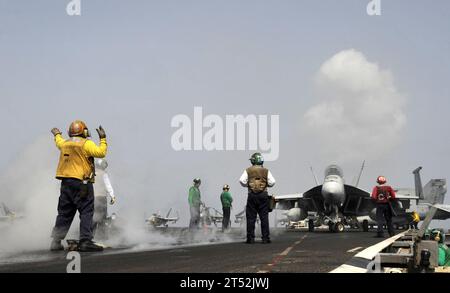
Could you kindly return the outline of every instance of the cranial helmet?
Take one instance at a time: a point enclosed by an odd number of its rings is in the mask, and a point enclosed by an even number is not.
[[[83,121],[79,120],[75,120],[70,124],[68,132],[69,137],[81,136],[85,138],[90,137],[90,133],[88,129],[86,124]]]
[[[95,162],[96,169],[97,168],[101,170],[106,170],[108,166],[108,164],[106,160],[104,159],[96,159]]]
[[[260,154],[262,153],[255,153],[251,156],[250,160],[252,165],[263,165],[264,161],[264,159],[262,155]]]
[[[384,176],[378,176],[377,179],[377,183],[380,184],[385,184],[387,180],[386,179]]]

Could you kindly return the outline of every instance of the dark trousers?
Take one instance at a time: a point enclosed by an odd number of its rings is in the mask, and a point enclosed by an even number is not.
[[[200,216],[200,207],[198,206],[190,206],[190,214],[191,218],[190,219],[189,228],[190,230],[199,228]]]
[[[94,203],[94,214],[93,219],[94,223],[97,223],[105,221],[107,217],[107,205],[108,199],[107,201],[107,196],[95,196]]]
[[[223,214],[222,229],[227,229],[229,228],[230,220],[230,212],[231,208],[229,207],[223,207]]]
[[[96,194],[94,201],[94,209],[93,222],[94,228],[93,232],[96,238],[106,238],[106,228],[105,224],[108,214],[108,210],[107,206],[108,202],[107,196],[102,195],[98,196]]]
[[[392,222],[392,216],[393,218],[391,206],[387,203],[379,203],[378,202],[376,211],[377,225],[377,232],[379,235],[383,234],[383,226],[385,221],[386,223],[389,235],[392,236],[395,234]]]
[[[72,179],[63,179],[61,183],[60,195],[58,205],[58,214],[56,220],[55,227],[53,228],[52,237],[56,240],[61,240],[65,238],[67,233],[69,230],[74,217],[78,210],[80,217],[80,235],[79,237],[80,241],[85,240],[92,240],[93,236],[93,225],[94,203],[94,191],[92,183],[85,184],[81,181],[76,179]]]
[[[268,217],[269,213],[269,200],[267,192],[263,192],[256,194],[249,191],[247,201],[246,210],[247,232],[247,239],[255,239],[255,224],[258,214],[261,222],[261,227],[262,239],[266,240],[270,239],[269,225],[269,221]]]

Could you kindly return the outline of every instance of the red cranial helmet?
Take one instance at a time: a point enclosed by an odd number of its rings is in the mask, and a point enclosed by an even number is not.
[[[383,176],[378,176],[377,179],[377,183],[380,184],[385,184],[386,182],[386,178]]]

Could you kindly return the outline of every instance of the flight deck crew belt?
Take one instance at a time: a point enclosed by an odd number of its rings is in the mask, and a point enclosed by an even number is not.
[[[87,156],[84,150],[84,145],[87,140],[83,138],[78,137],[74,137],[67,140],[62,144],[59,162],[57,169],[56,176],[57,179],[70,178],[78,179],[82,181],[88,180],[92,181],[93,177],[94,170],[91,158],[87,157]]]
[[[267,185],[268,169],[261,167],[254,166],[247,168],[246,173],[247,171],[248,179],[248,186],[251,191],[252,192],[256,194],[263,192],[267,190]]]

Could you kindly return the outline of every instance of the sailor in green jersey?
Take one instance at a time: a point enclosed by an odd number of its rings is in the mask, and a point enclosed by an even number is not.
[[[201,182],[200,178],[195,178],[193,181],[193,185],[189,190],[188,203],[189,201],[191,219],[190,220],[189,228],[190,230],[194,229],[198,229],[199,226],[200,216],[201,196],[199,188]]]
[[[222,192],[220,197],[222,205],[223,213],[222,230],[225,231],[229,228],[230,220],[230,213],[232,205],[233,200],[230,192],[229,191],[230,187],[227,184],[223,186],[223,192]]]

